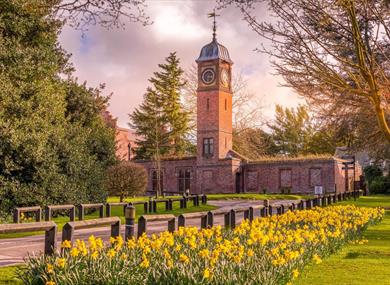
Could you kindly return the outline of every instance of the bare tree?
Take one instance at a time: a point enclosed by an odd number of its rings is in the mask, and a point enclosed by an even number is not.
[[[247,81],[246,81],[240,73],[232,75],[232,80],[233,102],[232,106],[233,114],[233,127],[236,133],[249,128],[257,128],[263,124],[262,115],[263,107],[260,100],[255,93],[249,90]],[[185,78],[187,83],[182,92],[182,98],[184,109],[190,113],[191,122],[190,123],[194,138],[196,135],[196,126],[197,104],[197,94],[198,80],[197,69],[194,65],[189,68],[185,74]]]
[[[260,50],[271,56],[272,63],[276,70],[286,80],[286,85],[294,89],[307,100],[311,107],[324,117],[336,119],[345,119],[349,115],[353,118],[364,112],[365,119],[372,120],[365,126],[369,125],[370,136],[380,141],[385,141],[388,149],[390,141],[389,114],[390,86],[390,17],[388,1],[381,1],[361,0],[357,1],[347,0],[336,1],[328,0],[219,0],[223,7],[229,5],[236,5],[242,12],[250,27],[260,36],[271,41],[269,47],[262,46]],[[255,15],[257,4],[267,4],[272,18],[268,23],[258,19]],[[374,116],[366,116],[367,112]]]
[[[139,22],[145,25],[149,24],[150,20],[145,11],[146,5],[144,0],[55,0],[54,8],[50,5],[52,8],[54,17],[60,20],[65,20],[69,25],[82,30],[91,25],[99,25],[106,28],[117,27],[123,27],[127,21],[134,22]]]

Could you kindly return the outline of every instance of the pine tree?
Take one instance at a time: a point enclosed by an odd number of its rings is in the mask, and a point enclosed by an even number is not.
[[[135,129],[140,138],[137,142],[139,146],[136,150],[137,158],[142,159],[156,159],[160,156],[181,156],[186,154],[191,145],[187,139],[189,130],[188,124],[189,118],[189,114],[182,109],[180,98],[180,92],[185,83],[182,78],[183,72],[179,65],[180,61],[177,57],[175,53],[171,53],[166,59],[166,63],[158,65],[161,71],[155,72],[153,77],[149,80],[153,87],[149,87],[144,97],[144,101],[139,108],[136,109],[130,117],[131,121],[130,126]]]

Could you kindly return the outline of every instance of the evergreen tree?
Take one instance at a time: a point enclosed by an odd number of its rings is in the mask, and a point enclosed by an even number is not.
[[[275,119],[273,123],[269,123],[268,126],[271,130],[271,137],[275,144],[274,149],[276,153],[274,154],[291,155],[320,154],[328,153],[333,154],[335,150],[335,143],[332,134],[332,130],[324,129],[316,125],[313,119],[311,118],[306,106],[298,106],[296,109],[292,108],[284,108],[277,104],[276,109]]]
[[[130,126],[135,129],[140,138],[137,142],[139,146],[136,150],[137,158],[142,159],[156,159],[156,156],[181,156],[186,154],[191,146],[188,138],[189,126],[188,128],[189,114],[183,110],[180,100],[180,92],[185,83],[182,78],[183,72],[179,65],[180,62],[175,53],[171,53],[166,59],[166,63],[159,65],[160,71],[154,73],[154,76],[149,80],[152,85],[147,91],[144,97],[144,102],[133,113],[130,117],[131,121]]]

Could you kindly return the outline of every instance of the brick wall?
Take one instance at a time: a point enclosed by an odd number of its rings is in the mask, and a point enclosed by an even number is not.
[[[255,192],[262,193],[264,190],[268,193],[281,193],[281,189],[284,188],[287,192],[290,187],[292,193],[314,193],[314,186],[322,186],[325,192],[333,192],[335,183],[335,161],[331,159],[329,160],[315,160],[275,162],[270,161],[258,163],[251,163],[244,166],[244,188],[246,192]],[[257,179],[257,186],[255,182]]]

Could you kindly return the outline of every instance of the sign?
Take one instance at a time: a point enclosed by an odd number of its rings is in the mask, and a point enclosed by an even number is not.
[[[322,195],[323,193],[323,187],[321,186],[315,186],[314,191],[316,196],[317,195]]]

